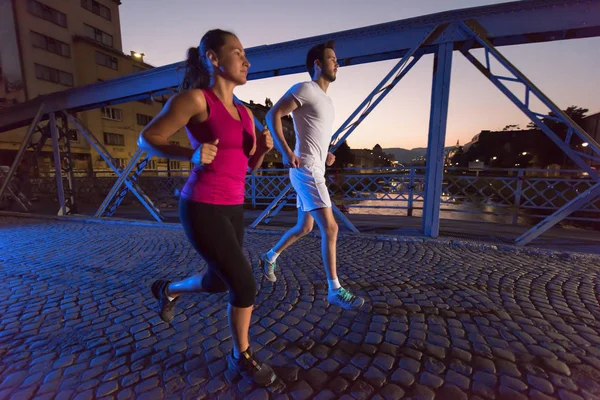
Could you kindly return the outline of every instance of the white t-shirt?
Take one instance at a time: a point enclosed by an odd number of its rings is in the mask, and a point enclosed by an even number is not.
[[[300,160],[301,167],[309,166],[318,167],[324,171],[326,159],[331,139],[333,134],[334,108],[332,100],[319,86],[316,82],[312,81],[295,84],[288,92],[299,102],[300,106],[293,111],[292,114],[296,136],[295,154]]]

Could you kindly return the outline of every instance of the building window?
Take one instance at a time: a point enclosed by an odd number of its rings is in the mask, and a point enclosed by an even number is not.
[[[157,170],[157,161],[155,160],[149,160],[145,168],[145,169],[152,170]]]
[[[73,74],[66,72],[53,68],[45,66],[39,64],[35,64],[35,69],[36,77],[39,79],[52,82],[61,84],[67,86],[73,86]]]
[[[113,36],[106,33],[101,30],[86,24],[84,24],[85,35],[98,42],[110,47],[113,47]]]
[[[140,72],[145,70],[145,69],[139,66],[134,64],[133,67],[133,72],[135,73]]]
[[[93,13],[102,17],[111,22],[111,10],[107,7],[94,0],[81,0],[81,7],[85,8]]]
[[[125,168],[125,167],[127,163],[127,159],[121,158],[114,158],[115,163],[115,167],[120,168]]]
[[[122,110],[115,108],[110,108],[106,107],[101,109],[102,117],[104,119],[112,120],[117,121],[121,121],[122,119]]]
[[[96,51],[96,63],[103,66],[116,70],[118,70],[118,60],[117,58],[98,51]]]
[[[180,170],[181,168],[181,166],[180,161],[176,160],[169,160],[169,166],[170,170]]]
[[[138,113],[137,116],[137,124],[143,126],[147,125],[152,119],[152,116],[141,114]]]
[[[56,54],[67,57],[71,57],[70,45],[63,42],[41,34],[33,31],[31,31],[31,38],[33,47],[43,49]]]
[[[104,132],[104,143],[107,145],[123,146],[125,145],[124,140],[124,136],[125,135],[112,133]]]
[[[28,11],[32,14],[38,17],[63,27],[67,28],[67,18],[65,14],[38,1],[32,0],[28,0]]]

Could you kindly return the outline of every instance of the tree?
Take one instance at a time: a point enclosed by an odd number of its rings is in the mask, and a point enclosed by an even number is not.
[[[354,155],[351,149],[347,143],[347,141],[344,141],[335,152],[336,159],[332,167],[335,168],[343,168],[349,164],[354,164]]]
[[[590,110],[573,105],[562,111],[564,112],[578,125],[582,123],[586,116],[585,114]],[[566,127],[562,123],[549,118],[543,118],[542,121],[551,129],[556,132],[555,128],[564,128],[566,132]],[[531,122],[526,126],[529,128],[537,128],[537,124]],[[557,118],[557,115],[552,111],[548,113],[548,117]]]
[[[372,149],[374,165],[379,167],[386,166],[392,166],[393,164],[391,160],[393,157],[388,154],[385,153],[382,148],[379,144],[376,144]]]
[[[267,97],[265,100],[265,106],[268,108],[270,108],[274,105],[273,104],[270,98]]]
[[[543,165],[558,164],[563,166],[568,163],[573,164],[567,157],[563,150],[548,138],[545,138],[546,142],[543,145],[545,151],[539,154],[539,162]],[[543,118],[542,122],[555,133],[564,141],[568,131],[568,127],[561,122],[551,119],[552,118],[557,118],[557,115],[553,112],[549,112],[548,115],[551,118]],[[564,110],[564,111],[576,124],[581,125],[589,109],[583,108],[573,105]],[[571,140],[571,144],[576,145],[581,145],[582,141],[580,138],[574,135]],[[530,128],[537,128],[537,125],[532,122],[527,126]]]

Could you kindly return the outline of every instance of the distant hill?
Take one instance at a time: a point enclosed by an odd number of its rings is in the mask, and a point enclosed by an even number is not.
[[[386,148],[382,150],[386,153],[394,155],[396,161],[403,164],[408,163],[412,160],[416,158],[425,156],[428,148],[414,148],[410,150],[402,148]],[[455,146],[446,147],[447,150]]]

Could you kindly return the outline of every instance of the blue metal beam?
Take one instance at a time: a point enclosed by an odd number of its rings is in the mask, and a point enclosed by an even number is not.
[[[580,209],[586,204],[592,203],[596,198],[600,197],[600,181],[593,186],[568,202],[549,217],[546,218],[540,222],[535,226],[517,238],[515,242],[518,246],[523,246],[529,243],[568,216],[572,213]]]
[[[58,140],[58,135],[56,123],[56,117],[54,112],[49,114],[49,121],[52,143],[53,154],[53,158],[55,170],[55,176],[57,184],[57,192],[59,203],[59,210],[58,215],[66,215],[65,200],[62,173],[60,151]]]
[[[424,235],[430,237],[437,237],[439,233],[440,208],[444,165],[444,149],[449,98],[453,49],[452,42],[439,45],[439,51],[435,54],[434,64],[428,145],[426,160],[427,160],[424,197],[422,226]]]
[[[343,66],[400,58],[415,42],[433,27],[445,24],[455,24],[461,21],[471,19],[477,20],[487,30],[489,39],[494,46],[511,45],[576,38],[600,36],[600,0],[528,0],[457,10],[381,24],[265,46],[260,46],[247,49],[247,53],[252,62],[249,80],[305,72],[304,62],[306,51],[315,44],[327,40],[336,40],[336,52]],[[42,101],[47,104],[49,112],[62,110],[81,111],[98,108],[107,104],[117,104],[169,92],[180,84],[183,74],[181,62],[111,80],[48,95],[11,107],[0,114],[0,132],[26,125],[31,122]],[[440,43],[454,43],[455,50],[467,39],[459,29],[439,37],[423,50],[432,54]]]

